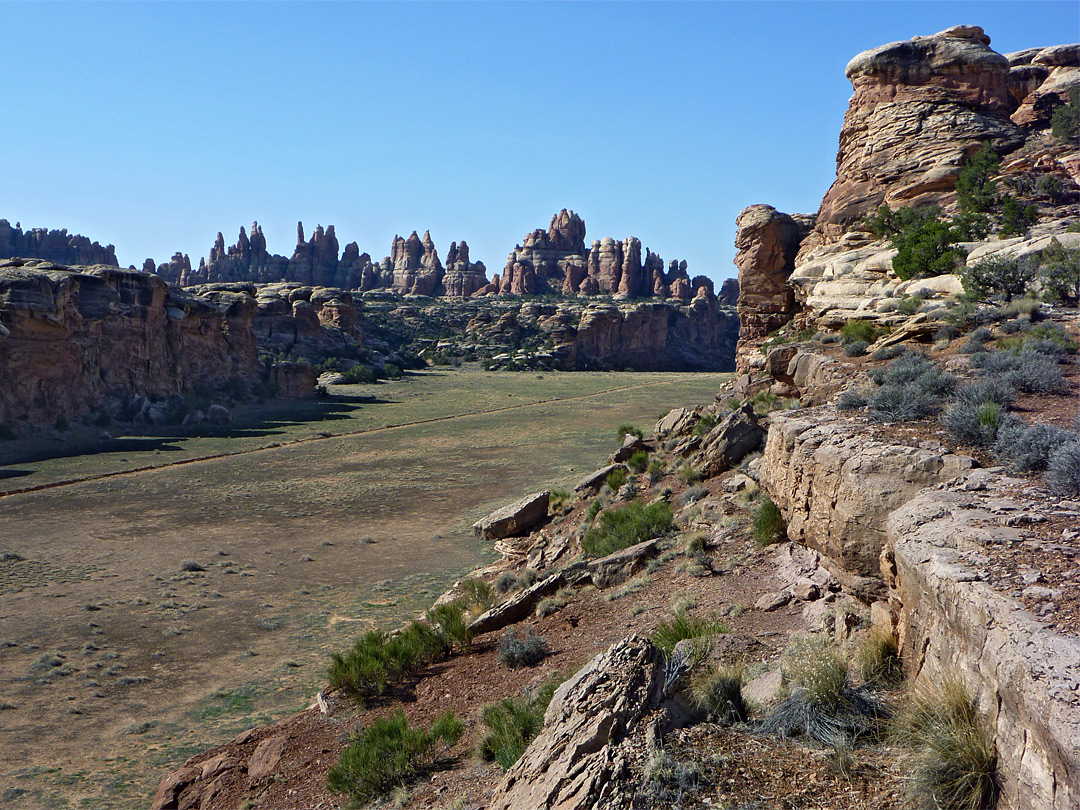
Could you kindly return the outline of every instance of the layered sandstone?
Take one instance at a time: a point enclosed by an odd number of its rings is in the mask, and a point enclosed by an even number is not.
[[[69,234],[66,229],[54,230],[36,228],[24,232],[18,222],[13,228],[6,219],[0,219],[0,260],[14,258],[38,259],[62,265],[101,265],[118,266],[113,245],[103,246],[87,237],[76,234]]]
[[[16,259],[0,263],[0,423],[22,418],[30,422],[48,422],[85,413],[101,405],[110,394],[162,397],[188,392],[196,386],[220,387],[234,377],[255,382],[261,376],[251,324],[257,307],[252,296],[240,294],[212,300],[172,288],[158,276],[102,265],[70,268],[49,263]]]

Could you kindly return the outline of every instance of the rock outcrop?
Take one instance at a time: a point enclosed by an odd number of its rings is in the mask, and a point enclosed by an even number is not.
[[[547,517],[548,506],[551,493],[548,489],[527,496],[514,503],[498,509],[475,523],[473,528],[478,538],[485,541],[495,541],[507,537],[526,533]]]
[[[1009,94],[1009,60],[989,47],[990,38],[978,26],[956,26],[938,34],[880,46],[854,56],[845,71],[855,90],[845,117],[837,159],[837,179],[822,200],[815,227],[825,242],[836,242],[849,226],[884,203],[896,206],[942,203],[952,192],[965,157],[986,141],[1000,154],[1011,152],[1024,142],[1024,131],[1008,117],[1015,108]]]
[[[585,223],[577,213],[563,209],[553,217],[547,231],[535,229],[509,255],[503,272],[485,292],[519,295],[558,294],[569,296],[606,294],[632,298],[646,297],[675,298],[689,301],[701,287],[706,287],[709,295],[713,295],[713,283],[704,276],[689,278],[686,262],[671,261],[666,272],[661,257],[646,249],[643,259],[641,241],[632,236],[621,242],[609,237],[592,241],[590,248],[585,247]]]
[[[637,785],[636,769],[648,748],[646,738],[652,726],[642,720],[664,706],[664,655],[647,640],[631,635],[594,659],[558,688],[545,714],[543,729],[519,760],[507,772],[488,805],[490,810],[580,810],[591,806],[618,810],[630,808]]]
[[[38,259],[61,265],[101,265],[118,266],[114,245],[103,246],[87,237],[76,234],[69,234],[66,229],[52,230],[37,228],[24,232],[18,222],[13,228],[6,219],[0,219],[0,260],[13,258]]]
[[[252,383],[261,375],[251,323],[257,308],[253,297],[242,293],[211,300],[172,288],[157,276],[103,265],[70,268],[48,263],[15,259],[0,264],[0,424],[21,418],[33,422],[49,422],[86,413],[101,405],[109,394],[165,397],[186,392],[199,385],[219,387],[235,377]]]

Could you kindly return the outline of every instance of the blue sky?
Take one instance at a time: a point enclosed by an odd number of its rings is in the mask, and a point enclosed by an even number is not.
[[[388,253],[392,236],[429,228],[442,256],[451,241],[465,239],[491,273],[499,272],[511,247],[565,206],[584,216],[590,238],[635,236],[665,258],[687,259],[691,270],[720,280],[733,275],[734,218],[745,205],[766,201],[785,211],[814,211],[834,176],[838,134],[851,90],[842,70],[852,56],[868,48],[961,24],[981,24],[999,52],[1080,40],[1079,6],[1066,2],[326,3],[0,3],[0,74],[4,81],[3,122],[0,126],[0,216],[28,227],[66,228],[115,245],[121,265],[166,259],[176,250],[203,257],[219,229],[233,242],[240,226],[260,221],[272,252],[291,254],[297,223],[335,225],[341,243],[355,240],[377,260]]]

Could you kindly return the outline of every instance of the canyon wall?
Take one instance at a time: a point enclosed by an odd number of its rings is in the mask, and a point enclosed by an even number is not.
[[[235,293],[213,301],[172,288],[157,276],[103,265],[69,268],[45,262],[16,259],[0,262],[0,424],[11,421],[48,422],[83,414],[101,405],[109,394],[159,396],[185,393],[200,385],[219,387],[235,377],[251,382],[261,378],[251,321],[257,309],[252,297]]]

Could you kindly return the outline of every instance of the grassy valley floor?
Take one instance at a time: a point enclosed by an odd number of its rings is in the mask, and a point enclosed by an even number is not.
[[[363,629],[413,616],[459,576],[495,556],[472,536],[470,524],[491,509],[544,486],[567,486],[599,465],[616,444],[614,427],[629,422],[646,428],[670,407],[708,402],[729,375],[645,373],[489,373],[448,369],[423,372],[393,384],[335,387],[328,400],[248,408],[232,426],[214,433],[175,429],[100,440],[95,432],[0,444],[0,718],[0,778],[12,807],[144,807],[162,774],[191,755],[250,727],[304,708],[321,685],[329,652],[342,649]]]

